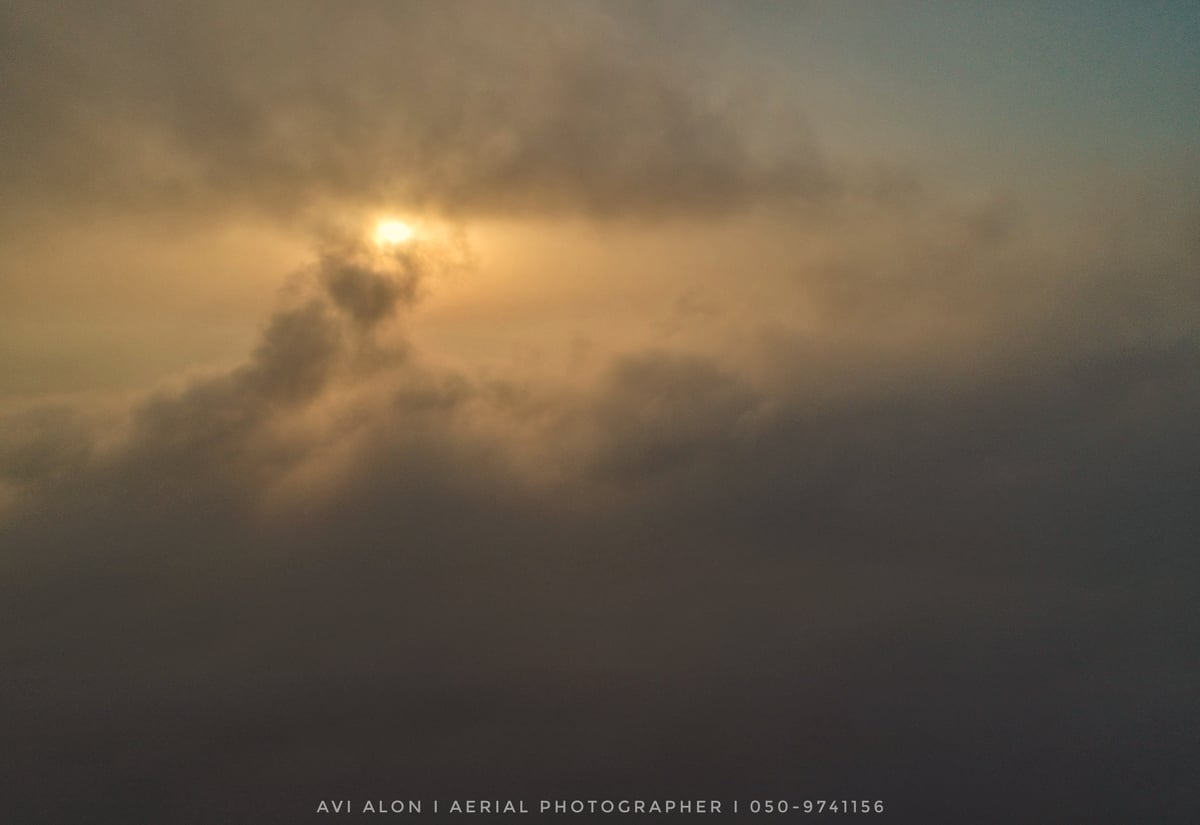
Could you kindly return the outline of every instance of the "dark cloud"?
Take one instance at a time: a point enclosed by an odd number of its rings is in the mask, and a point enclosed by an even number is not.
[[[352,317],[357,324],[369,329],[393,314],[398,301],[402,298],[412,299],[417,280],[410,271],[403,284],[388,278],[382,278],[370,269],[359,265],[327,261],[324,274],[328,293],[333,302]]]
[[[424,350],[399,320],[422,296],[442,254],[417,245],[386,252],[331,240],[286,292],[242,364],[159,391],[116,418],[62,404],[29,405],[0,419],[1,797],[15,822],[306,822],[320,798],[626,796],[885,799],[888,822],[1191,822],[1196,804],[1196,494],[1200,487],[1200,356],[1194,207],[1152,197],[1100,220],[1045,219],[1016,197],[950,204],[924,181],[891,170],[860,172],[864,192],[730,261],[716,285],[701,283],[664,307],[673,328],[650,345],[591,341],[585,368],[560,381],[523,365],[471,369]],[[680,216],[820,200],[844,184],[802,138],[768,152],[706,83],[704,36],[670,9],[603,11],[564,3],[545,13],[508,3],[9,4],[0,13],[1,174],[13,215],[34,204],[301,212],[324,200],[364,208],[387,200],[457,214]],[[762,316],[736,316],[757,289]],[[787,269],[777,284],[759,260]]]
[[[55,478],[86,463],[91,451],[90,427],[72,408],[59,405],[46,405],[4,416],[4,436],[0,441],[0,478],[23,484]]]
[[[661,348],[619,356],[594,384],[573,391],[433,367],[412,351],[361,367],[363,346],[387,347],[381,328],[420,288],[412,262],[329,254],[267,326],[246,365],[145,403],[120,444],[39,452],[39,433],[5,453],[7,473],[27,493],[0,527],[4,547],[6,777],[19,785],[6,802],[21,821],[304,821],[322,797],[585,794],[834,795],[884,797],[896,822],[1012,822],[1031,806],[1054,819],[1188,821],[1190,806],[1174,812],[1151,800],[1193,800],[1188,763],[1197,711],[1190,644],[1196,633],[1194,536],[1200,351],[1190,340],[1063,344],[1047,334],[988,373],[938,373],[910,383],[862,381],[857,392],[817,396],[758,384],[715,359]]]
[[[339,203],[353,208],[388,203],[460,214],[577,213],[619,216],[726,212],[758,203],[821,198],[834,180],[803,137],[770,154],[753,149],[744,118],[706,88],[702,28],[678,14],[615,6],[603,11],[566,3],[531,15],[525,5],[509,3],[283,3],[149,4],[130,1],[101,9],[87,3],[10,6],[3,15],[5,88],[0,99],[7,126],[3,150],[9,196],[34,199],[178,209],[189,203],[215,209],[242,207],[294,214]],[[663,35],[672,39],[671,58],[661,45]]]
[[[612,367],[592,411],[599,437],[596,473],[635,483],[655,480],[661,475],[687,471],[690,463],[698,459],[709,459],[719,444],[742,435],[756,408],[762,404],[761,397],[743,382],[706,359],[662,353],[644,353],[619,359]]]

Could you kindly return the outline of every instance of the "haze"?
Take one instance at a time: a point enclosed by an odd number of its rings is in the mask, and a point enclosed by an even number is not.
[[[1189,3],[1023,3],[149,2],[0,4],[0,569],[4,816],[14,822],[307,822],[323,798],[883,798],[888,822],[1192,822],[1197,804],[1197,495],[1200,491],[1200,7]]]

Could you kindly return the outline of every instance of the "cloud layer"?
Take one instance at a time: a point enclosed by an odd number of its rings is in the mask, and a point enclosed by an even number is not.
[[[128,2],[118,9],[82,3],[10,7],[5,13],[7,82],[0,105],[8,114],[7,187],[26,198],[54,198],[53,203],[120,202],[141,207],[227,209],[232,206],[289,214],[312,205],[397,203],[456,214],[585,214],[614,216],[725,213],[754,203],[822,198],[835,183],[801,133],[768,152],[746,134],[744,104],[714,97],[704,56],[704,27],[679,14],[616,6],[603,10],[571,3],[539,15],[516,3],[355,4],[335,9],[324,3],[215,4],[204,7]],[[660,47],[662,36],[677,44],[670,52]]]
[[[121,817],[128,821],[304,820],[319,799],[404,794],[788,793],[799,787],[883,797],[902,810],[896,821],[1010,821],[1015,805],[1115,822],[1151,810],[1146,798],[1186,798],[1187,730],[1196,717],[1188,649],[1195,632],[1192,494],[1197,482],[1200,351],[1186,340],[1010,350],[1003,372],[937,373],[904,386],[868,377],[821,396],[808,384],[757,380],[708,355],[662,348],[623,353],[586,382],[558,385],[436,366],[391,327],[421,291],[423,259],[346,247],[326,252],[271,319],[246,364],[144,402],[119,438],[100,439],[71,417],[45,418],[2,461],[16,500],[0,530],[6,550],[5,708],[14,709],[6,774],[34,793],[15,797],[25,821]],[[1120,778],[1120,790],[1097,797],[1086,790]]]
[[[568,252],[527,277],[558,285],[593,324],[585,335],[550,308],[524,331],[570,369],[557,372],[536,359],[453,358],[420,335],[421,303],[438,289],[464,256],[426,237],[389,251],[326,233],[238,364],[176,379],[124,406],[37,399],[0,405],[1,780],[6,814],[18,822],[304,822],[321,799],[665,796],[885,799],[891,822],[1136,821],[1191,822],[1195,808],[1196,489],[1200,488],[1200,304],[1194,180],[1139,184],[1076,213],[1013,195],[951,196],[916,174],[825,161],[800,129],[757,131],[768,110],[721,91],[705,24],[686,24],[676,8],[562,6],[535,16],[526,4],[10,4],[0,14],[5,214],[104,215],[151,224],[162,214],[219,222],[250,210],[290,227],[336,202],[351,212],[394,201],[463,221],[500,214]],[[523,321],[492,320],[475,331],[487,348]]]

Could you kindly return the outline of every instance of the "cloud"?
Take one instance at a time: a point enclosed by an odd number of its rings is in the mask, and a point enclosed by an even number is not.
[[[92,440],[65,416],[32,423],[4,452],[5,475],[24,492],[0,526],[6,608],[4,700],[11,748],[5,773],[26,788],[8,803],[28,821],[120,816],[146,822],[186,809],[197,822],[250,813],[258,821],[303,821],[323,796],[708,792],[717,795],[794,792],[797,775],[832,792],[876,794],[923,820],[953,820],[991,800],[980,821],[1008,821],[1016,804],[1112,821],[1135,815],[1147,793],[1178,793],[1195,673],[1186,652],[1195,633],[1192,491],[1197,481],[1200,348],[1184,337],[1062,341],[1052,323],[1027,329],[1040,337],[986,370],[858,377],[852,392],[760,375],[721,356],[657,346],[618,354],[592,379],[565,383],[442,366],[388,325],[420,295],[428,263],[350,248],[325,252],[268,323],[244,364],[142,403],[116,444]],[[1119,773],[1123,788],[1092,804],[1083,789]]]
[[[353,209],[387,203],[460,215],[563,214],[661,216],[724,213],[761,203],[822,199],[835,180],[805,137],[772,154],[754,148],[745,115],[713,94],[704,61],[702,28],[679,15],[617,8],[601,11],[567,3],[532,15],[520,4],[455,2],[432,4],[358,3],[335,8],[321,3],[210,4],[200,7],[129,2],[101,13],[88,4],[10,7],[5,14],[7,82],[0,103],[10,125],[5,148],[9,192],[76,205],[89,201],[111,208],[239,208],[293,215],[337,204]],[[675,45],[669,55],[658,39],[667,32]]]
[[[628,284],[648,272],[626,336],[601,305],[603,331],[565,377],[527,363],[459,363],[411,331],[410,316],[444,262],[440,249],[378,249],[327,239],[237,365],[158,390],[115,418],[44,402],[0,415],[0,584],[5,806],[16,821],[305,821],[321,798],[679,794],[883,798],[897,822],[1060,820],[1191,822],[1194,809],[1196,490],[1200,483],[1200,363],[1194,203],[1154,193],[1079,220],[1002,196],[963,206],[914,176],[831,169],[803,136],[768,152],[708,81],[704,34],[665,12],[483,4],[26,4],[1,10],[6,207],[263,211],[290,218],[326,201],[365,208],[387,199],[456,216],[681,217],[730,213],[768,204],[825,205],[801,222],[791,210],[764,216],[731,249],[687,236],[687,255],[646,255],[633,230],[605,222],[594,247],[629,246],[597,260],[595,282]],[[865,197],[834,198],[858,174]],[[671,58],[653,42],[669,35],[681,42]],[[538,340],[548,352],[577,331]]]

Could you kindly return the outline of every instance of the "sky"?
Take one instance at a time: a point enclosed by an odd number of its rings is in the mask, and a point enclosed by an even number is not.
[[[0,2],[0,725],[0,803],[14,822],[321,822],[320,800],[657,798],[883,800],[888,823],[1192,822],[1197,803],[1197,499],[1200,470],[1200,8],[1190,3],[374,2]]]

